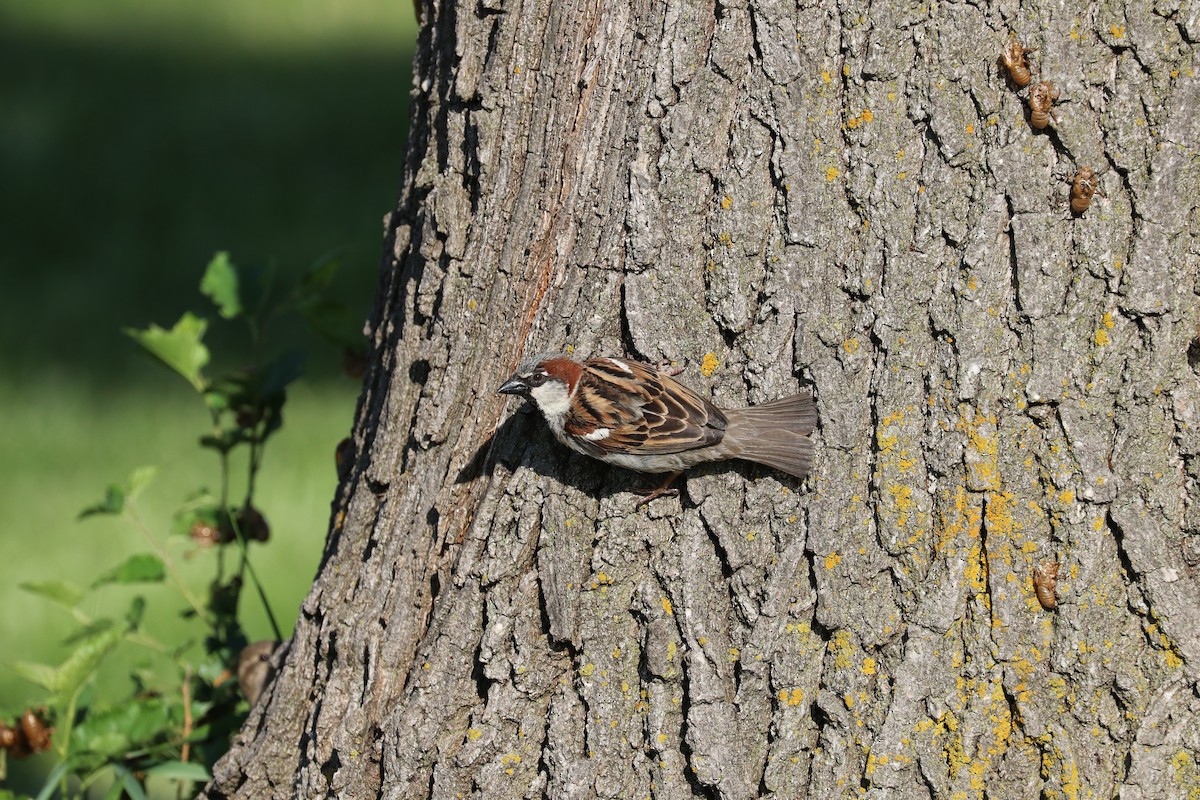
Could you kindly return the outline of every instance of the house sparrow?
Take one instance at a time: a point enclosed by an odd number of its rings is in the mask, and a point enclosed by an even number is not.
[[[237,668],[237,677],[240,690],[250,705],[254,706],[266,685],[275,677],[275,671],[271,664],[271,659],[280,642],[272,640],[261,640],[248,645],[240,651]]]
[[[497,391],[527,398],[539,408],[557,439],[569,448],[611,464],[646,473],[670,473],[665,482],[642,503],[662,494],[682,470],[704,462],[735,458],[758,462],[802,479],[809,471],[814,446],[808,436],[817,421],[811,394],[803,393],[744,409],[721,409],[650,364],[619,358],[595,358],[582,363],[558,356],[528,360]]]

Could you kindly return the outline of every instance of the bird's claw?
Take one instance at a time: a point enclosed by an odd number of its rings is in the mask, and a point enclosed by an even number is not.
[[[642,497],[635,505],[634,509],[639,510],[655,499],[662,496],[679,496],[679,489],[672,487],[672,483],[676,480],[681,473],[679,472],[673,472],[668,474],[667,478],[660,484],[654,487],[637,490],[633,493],[642,495]]]
[[[670,359],[661,359],[656,365],[657,371],[670,377],[674,377],[684,372],[685,366],[674,366]]]

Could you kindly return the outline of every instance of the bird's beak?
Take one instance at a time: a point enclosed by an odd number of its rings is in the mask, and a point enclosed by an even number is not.
[[[527,384],[522,380],[514,376],[502,384],[498,389],[498,393],[525,396],[528,394],[529,388]]]

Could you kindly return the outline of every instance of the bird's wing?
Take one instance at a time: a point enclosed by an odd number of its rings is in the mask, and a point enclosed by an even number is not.
[[[647,364],[620,358],[599,358],[586,361],[575,394],[575,410],[565,422],[565,430],[576,437],[585,449],[595,450],[597,455],[608,453],[657,454],[675,453],[716,444],[724,437],[726,416],[710,402],[682,384]]]

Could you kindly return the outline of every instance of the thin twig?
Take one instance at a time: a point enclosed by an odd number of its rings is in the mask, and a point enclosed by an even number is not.
[[[241,552],[241,567],[247,571],[262,603],[276,640],[281,642],[284,638],[255,569],[249,558],[246,540],[236,515],[230,514],[236,540]]]
[[[180,758],[181,762],[188,762],[190,754],[190,736],[192,732],[193,720],[190,686],[191,672],[190,667],[186,667],[184,673],[184,678],[181,688],[181,694],[184,714],[183,737],[184,741],[181,747]],[[182,784],[178,789],[182,790]]]
[[[151,534],[138,515],[136,507],[133,503],[127,503],[126,511],[132,523],[163,563],[169,575],[184,598],[193,609],[206,623],[211,625],[212,621],[198,600],[188,588],[176,568],[170,556]]]

